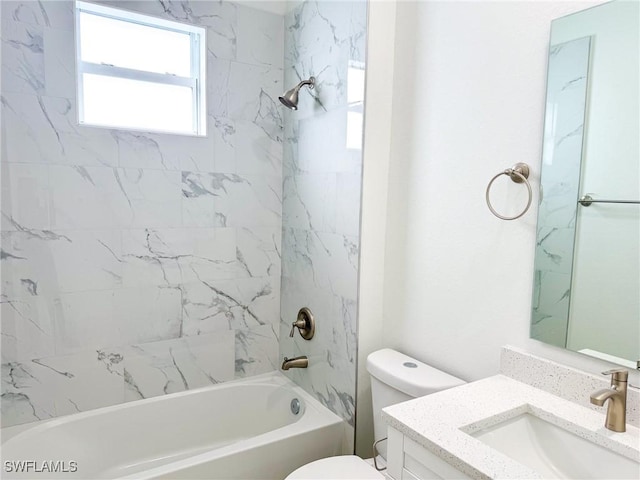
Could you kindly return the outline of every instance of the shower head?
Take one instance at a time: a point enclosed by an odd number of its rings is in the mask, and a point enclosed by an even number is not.
[[[298,94],[301,87],[308,84],[310,89],[314,88],[315,79],[312,75],[308,80],[301,81],[298,85],[291,89],[285,92],[283,95],[279,97],[280,102],[288,108],[292,110],[297,110],[298,100]]]

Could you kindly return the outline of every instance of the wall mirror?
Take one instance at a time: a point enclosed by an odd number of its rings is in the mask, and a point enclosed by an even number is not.
[[[640,183],[639,110],[640,70],[639,3],[616,0],[553,21],[551,28],[540,196],[535,258],[531,329],[531,338],[634,368],[640,367]]]

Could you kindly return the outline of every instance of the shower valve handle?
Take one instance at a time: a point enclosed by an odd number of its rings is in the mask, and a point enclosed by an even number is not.
[[[298,328],[300,335],[306,340],[310,340],[313,338],[315,331],[315,320],[313,315],[307,307],[303,307],[303,308],[299,310],[296,321],[292,323],[292,327],[289,336],[294,337],[295,329]]]
[[[294,322],[293,322],[291,330],[289,336],[293,338],[295,331],[296,328],[300,329],[304,329],[306,326],[306,321],[303,319],[298,319]]]

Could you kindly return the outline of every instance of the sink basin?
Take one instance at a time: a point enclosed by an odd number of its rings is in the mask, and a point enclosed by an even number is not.
[[[471,434],[475,438],[539,473],[544,478],[591,479],[640,479],[640,465],[634,461],[580,437],[533,415],[527,413]]]

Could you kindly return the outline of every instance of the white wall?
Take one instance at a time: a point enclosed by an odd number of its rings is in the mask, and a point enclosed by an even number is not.
[[[519,161],[527,162],[532,168],[531,180],[536,191],[539,180],[548,41],[551,20],[601,2],[399,2],[397,7],[392,126],[392,144],[387,221],[384,297],[384,325],[382,333],[385,343],[470,381],[497,373],[500,345],[512,344],[557,361],[593,372],[606,367],[604,363],[529,339],[529,328],[537,197],[530,211],[521,219],[509,223],[492,216],[484,202],[485,187],[492,176]],[[492,198],[497,209],[512,215],[524,202],[526,189],[503,178],[497,184]],[[366,328],[367,318],[360,317],[360,328]]]

